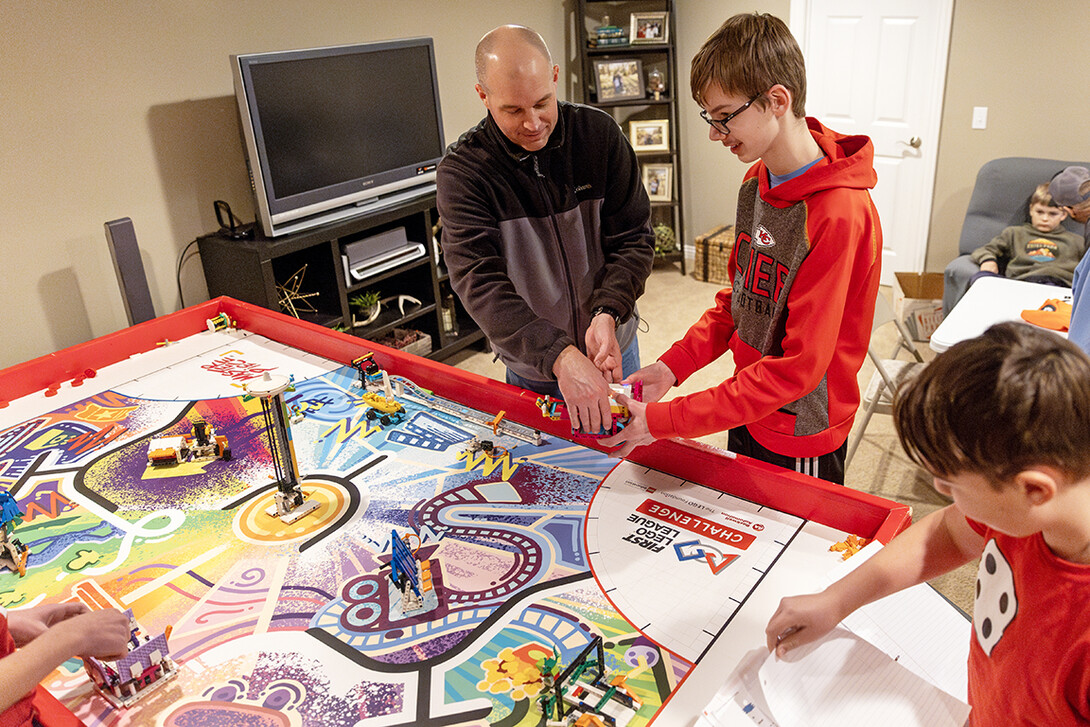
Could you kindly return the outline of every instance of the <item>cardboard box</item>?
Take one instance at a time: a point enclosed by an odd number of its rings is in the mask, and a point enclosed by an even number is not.
[[[896,272],[893,293],[893,301],[895,313],[906,325],[916,341],[928,341],[943,319],[942,301],[944,282],[943,273],[918,273]]]

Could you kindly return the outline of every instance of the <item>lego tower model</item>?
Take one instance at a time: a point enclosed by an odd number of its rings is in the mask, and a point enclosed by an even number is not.
[[[268,436],[278,490],[275,496],[275,508],[270,508],[267,514],[278,517],[284,522],[290,524],[320,506],[316,500],[307,500],[299,481],[300,477],[290,429],[290,421],[282,393],[292,385],[290,379],[280,375],[270,375],[267,371],[259,382],[244,385],[246,392],[261,399],[265,426]]]

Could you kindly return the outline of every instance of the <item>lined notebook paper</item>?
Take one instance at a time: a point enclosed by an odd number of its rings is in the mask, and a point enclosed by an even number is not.
[[[931,587],[921,583],[863,607],[847,618],[826,640],[848,638],[865,644],[874,663],[915,678],[904,683],[880,680],[883,698],[870,699],[879,692],[852,686],[856,680],[849,661],[842,674],[825,665],[810,672],[810,661],[797,665],[778,662],[762,648],[750,652],[704,710],[697,724],[701,727],[785,727],[819,725],[810,707],[804,708],[801,721],[795,712],[780,714],[762,683],[766,665],[770,664],[771,691],[777,696],[786,691],[795,702],[804,698],[831,705],[829,724],[921,725],[963,725],[967,717],[966,692],[966,669],[971,633],[970,621]],[[876,541],[828,573],[827,583],[838,580],[883,547]],[[898,720],[882,712],[900,703],[906,694],[918,701],[911,706],[900,705],[910,716]],[[824,644],[825,640],[796,650],[802,655]],[[932,718],[925,707],[947,717]],[[850,655],[853,660],[864,651],[858,650]],[[846,649],[850,644],[841,643],[837,648]],[[915,684],[910,692],[904,688]],[[779,708],[790,709],[791,703]]]
[[[772,718],[782,727],[839,727],[856,724],[914,725],[930,727],[961,727],[969,715],[968,705],[937,688],[899,664],[870,643],[842,628],[837,628],[824,639],[795,649],[782,660],[771,655],[760,668],[759,681]]]

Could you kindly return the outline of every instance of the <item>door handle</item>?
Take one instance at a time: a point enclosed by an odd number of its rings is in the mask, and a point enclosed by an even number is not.
[[[922,140],[917,136],[912,136],[908,142],[900,142],[906,144],[914,149],[919,149],[922,144]]]

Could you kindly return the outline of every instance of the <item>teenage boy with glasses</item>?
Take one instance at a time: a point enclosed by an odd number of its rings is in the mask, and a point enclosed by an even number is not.
[[[707,40],[692,62],[691,91],[710,127],[709,138],[724,145],[743,162],[752,163],[739,191],[735,243],[728,266],[733,285],[717,294],[715,305],[657,361],[625,379],[643,381],[643,404],[624,399],[633,416],[623,431],[602,444],[619,447],[617,457],[658,438],[700,436],[729,429],[729,450],[843,484],[846,442],[859,401],[857,375],[867,352],[880,273],[882,237],[878,216],[868,191],[876,182],[871,141],[864,136],[842,136],[805,115],[805,66],[799,47],[782,21],[768,14],[744,14],[730,18]],[[729,350],[734,354],[735,374],[713,389],[658,403],[669,389]]]

